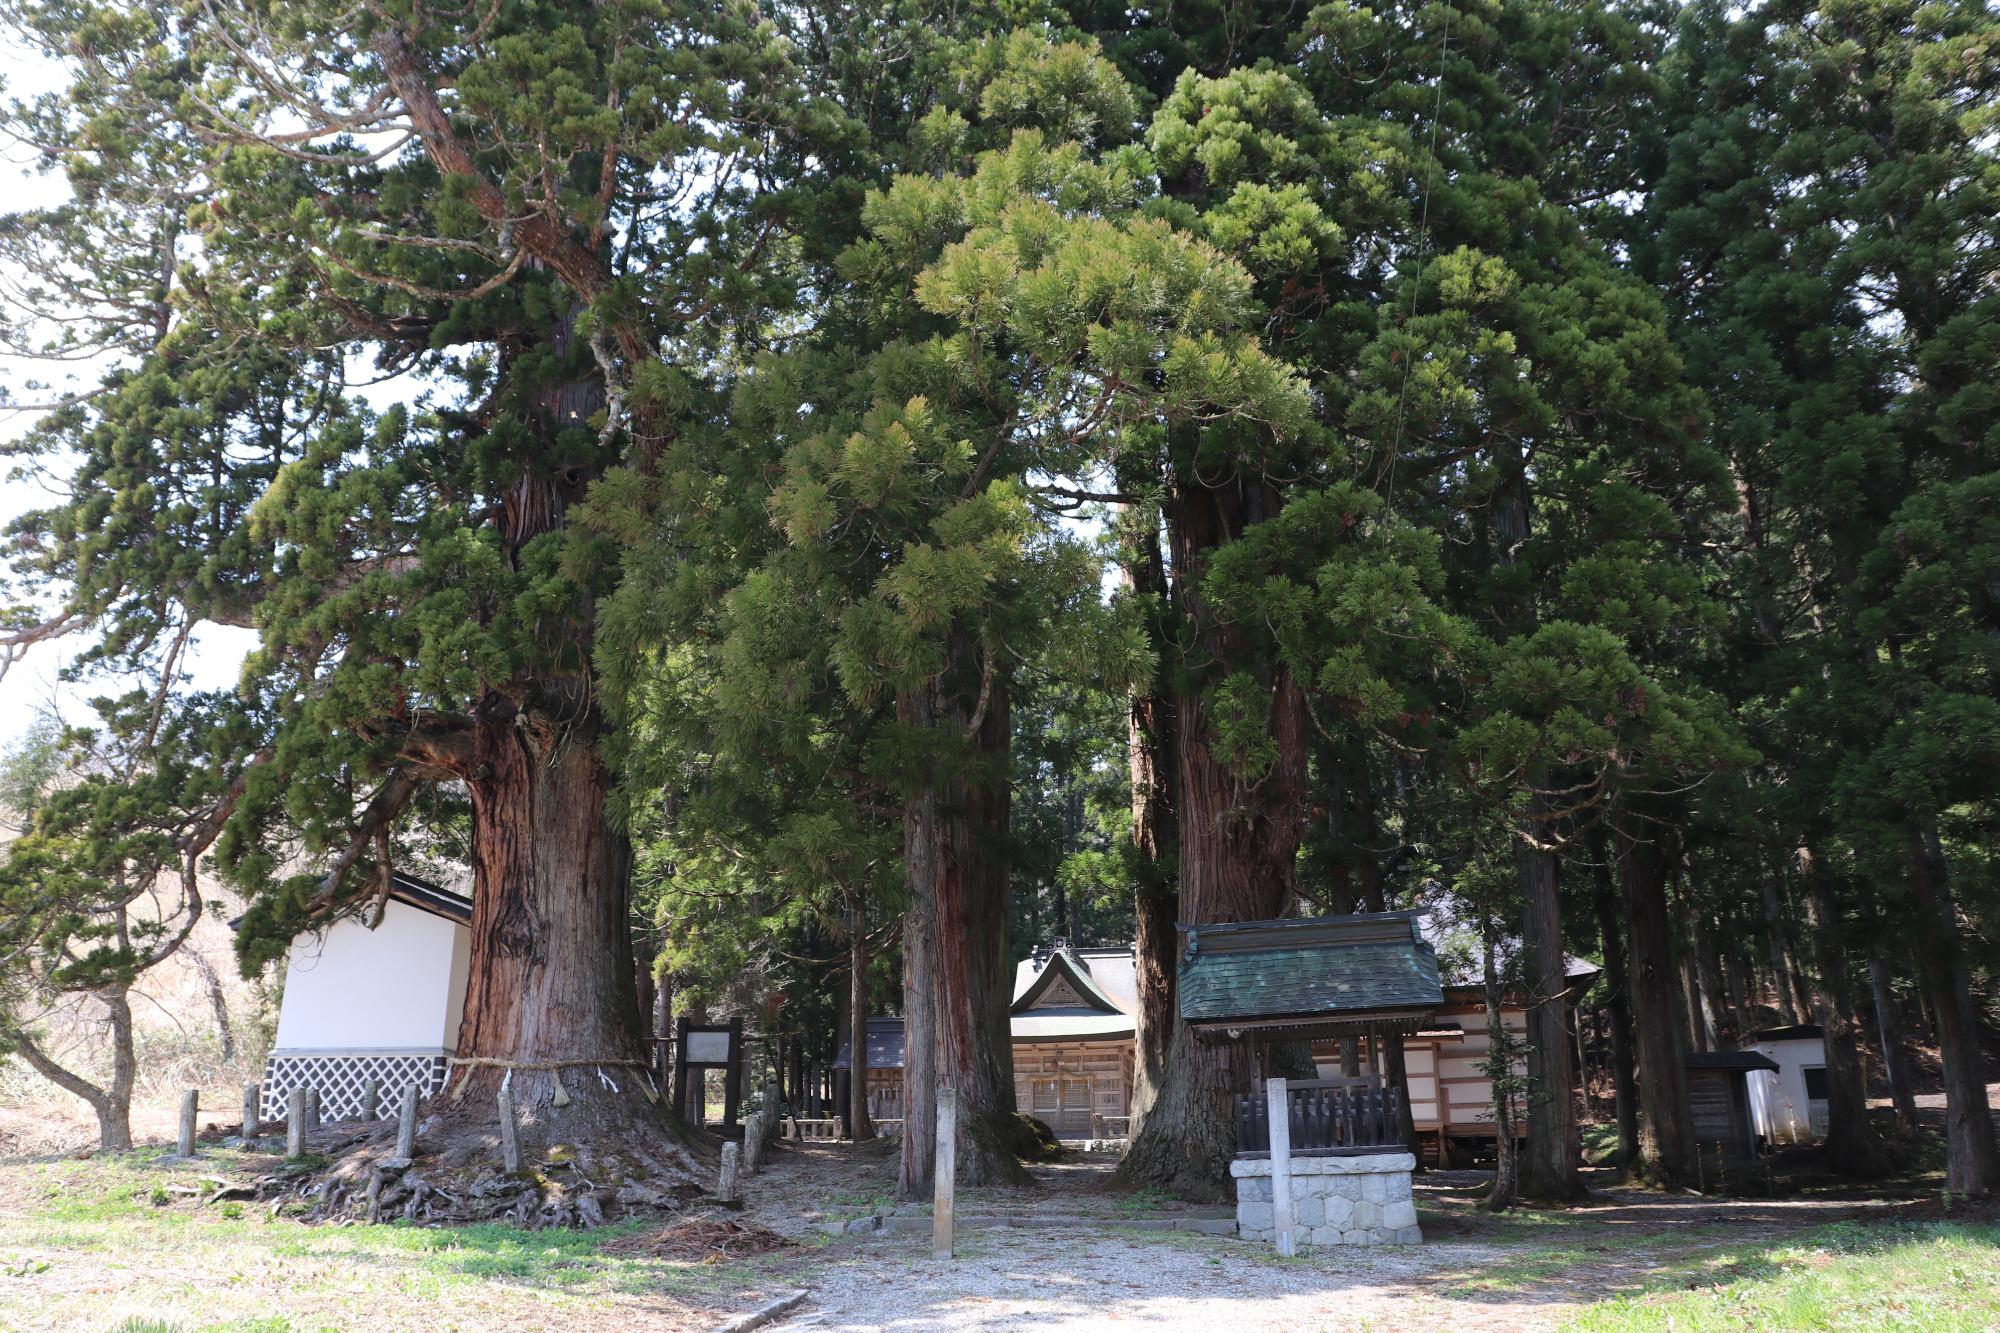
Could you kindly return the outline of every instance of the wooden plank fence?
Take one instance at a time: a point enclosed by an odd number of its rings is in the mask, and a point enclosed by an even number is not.
[[[1359,1154],[1404,1147],[1401,1132],[1401,1090],[1394,1088],[1350,1085],[1344,1081],[1289,1082],[1286,1091],[1290,1153],[1329,1155]],[[1235,1097],[1236,1155],[1244,1157],[1266,1157],[1271,1149],[1270,1099],[1262,1092]]]

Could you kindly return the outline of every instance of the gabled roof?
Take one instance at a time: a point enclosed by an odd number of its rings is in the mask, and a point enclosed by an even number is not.
[[[1107,960],[1087,960],[1065,945],[1058,945],[1039,961],[1034,956],[1018,965],[1010,1013],[1019,1014],[1035,1008],[1067,1012],[1124,1013],[1128,1010],[1102,986],[1096,976],[1094,962]],[[1058,983],[1066,983],[1081,1004],[1052,1005],[1043,1003]],[[1101,951],[1116,956],[1117,951]]]
[[[1206,1029],[1408,1026],[1443,1004],[1435,953],[1421,934],[1416,912],[1400,912],[1222,924],[1190,928],[1179,976],[1179,1012],[1190,1025]]]

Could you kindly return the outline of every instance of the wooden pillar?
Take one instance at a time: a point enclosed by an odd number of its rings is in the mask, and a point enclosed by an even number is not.
[[[519,1174],[522,1169],[522,1159],[514,1103],[509,1084],[504,1082],[496,1098],[504,1170],[510,1174]]]
[[[740,1016],[731,1019],[729,1027],[730,1052],[735,1058],[734,1063],[726,1068],[724,1083],[724,1126],[731,1127],[737,1126],[741,1097],[741,1087],[748,1061],[744,1057],[742,1042],[742,1020]]]
[[[1293,1257],[1298,1249],[1290,1178],[1289,1107],[1289,1080],[1283,1077],[1274,1077],[1265,1081],[1269,1123],[1269,1152],[1274,1234],[1277,1252],[1282,1257]]]
[[[957,1089],[949,1086],[938,1088],[936,1096],[937,1131],[934,1167],[933,1253],[935,1258],[952,1258],[954,1253],[955,1129],[957,1114]]]
[[[396,1158],[407,1163],[414,1158],[417,1112],[420,1096],[418,1084],[410,1083],[404,1087],[399,1113]]]
[[[690,1019],[683,1014],[675,1023],[674,1053],[670,1100],[677,1116],[688,1123],[698,1123],[689,1115],[688,1104],[689,1091],[688,1084],[687,1048]]]
[[[195,1152],[195,1142],[198,1114],[198,1090],[190,1089],[185,1092],[181,1103],[177,1141],[177,1153],[183,1157],[192,1157]]]

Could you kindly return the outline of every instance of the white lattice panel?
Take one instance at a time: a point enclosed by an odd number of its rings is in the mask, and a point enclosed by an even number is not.
[[[288,1099],[295,1086],[318,1090],[322,1122],[360,1118],[364,1092],[368,1079],[375,1078],[379,1085],[378,1120],[396,1117],[405,1085],[417,1083],[422,1097],[429,1097],[440,1088],[448,1068],[444,1054],[373,1053],[355,1052],[323,1055],[268,1055],[262,1084],[260,1116],[268,1123],[283,1122],[288,1112]]]

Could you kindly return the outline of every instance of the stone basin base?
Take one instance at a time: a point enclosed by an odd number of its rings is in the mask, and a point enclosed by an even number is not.
[[[1296,1237],[1301,1244],[1319,1246],[1421,1243],[1422,1238],[1410,1187],[1415,1160],[1407,1151],[1356,1156],[1290,1156],[1289,1170]],[[1243,1239],[1275,1241],[1270,1160],[1239,1158],[1230,1164],[1236,1190],[1238,1233]]]

